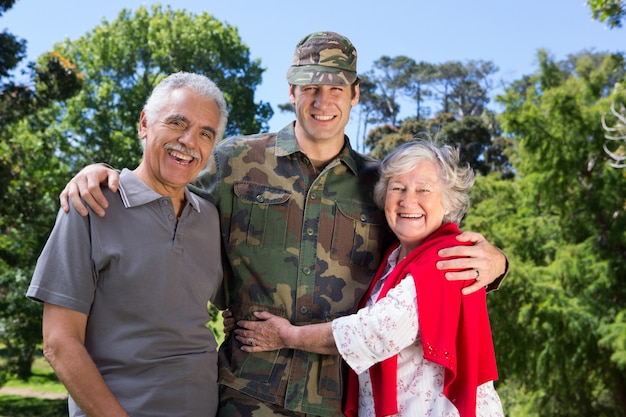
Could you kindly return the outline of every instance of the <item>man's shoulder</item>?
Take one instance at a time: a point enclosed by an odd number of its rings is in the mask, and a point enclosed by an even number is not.
[[[379,176],[380,161],[366,155],[357,152],[353,150],[351,153],[351,156],[354,161],[356,165],[356,169],[359,174],[362,178],[364,176],[368,178],[372,181],[377,181]]]
[[[223,177],[233,175],[237,176],[242,174],[243,170],[247,170],[250,165],[259,166],[268,164],[272,165],[278,152],[277,133],[260,133],[260,134],[230,137],[220,142],[214,149],[214,158],[216,171],[221,171],[220,175]]]
[[[274,142],[278,133],[272,132],[267,133],[261,133],[249,135],[234,136],[226,138],[221,141],[216,145],[215,150],[217,152],[222,152],[242,147],[248,147],[261,146],[265,145],[269,142]]]
[[[378,171],[378,170],[380,166],[380,161],[377,160],[368,156],[359,154],[360,158],[360,165],[366,170],[374,170]]]
[[[365,164],[369,166],[369,165],[377,167],[381,164],[379,160],[364,154],[354,151],[354,156],[355,154],[357,159],[361,160]]]

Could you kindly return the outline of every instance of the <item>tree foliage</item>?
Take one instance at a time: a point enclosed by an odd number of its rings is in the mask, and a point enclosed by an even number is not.
[[[399,144],[421,135],[461,146],[463,158],[475,167],[479,177],[472,193],[473,208],[464,220],[464,229],[479,231],[507,254],[512,268],[500,291],[488,297],[500,376],[497,387],[508,416],[587,416],[614,417],[626,415],[626,212],[626,170],[616,167],[624,153],[625,55],[583,51],[558,62],[542,50],[538,53],[538,70],[511,83],[497,100],[503,109],[498,115],[486,109],[496,67],[490,62],[475,61],[434,64],[419,62],[405,56],[383,57],[361,79],[360,127],[373,157],[382,158]],[[107,161],[119,167],[135,165],[141,156],[135,129],[139,112],[152,87],[166,74],[180,70],[201,72],[213,79],[224,90],[231,112],[228,134],[250,133],[265,129],[272,110],[266,103],[253,101],[263,71],[258,60],[253,61],[235,29],[206,14],[197,15],[158,6],[131,11],[123,10],[114,22],[106,21],[78,40],[63,42],[28,66],[29,85],[19,85],[7,75],[24,56],[26,43],[10,34],[0,34],[0,177],[0,321],[0,337],[11,356],[1,370],[26,377],[40,334],[40,305],[23,300],[37,256],[53,224],[57,209],[56,196],[72,171],[90,161]],[[589,6],[612,17],[615,28],[623,21],[624,2],[588,1]],[[398,120],[401,97],[415,104],[415,116]],[[13,0],[0,0],[0,13],[12,6]]]
[[[374,102],[380,117],[380,122],[387,122],[395,126],[400,108],[398,100],[402,94],[402,90],[407,87],[410,79],[410,75],[415,65],[415,61],[405,56],[400,56],[393,58],[387,56],[383,56],[374,62],[372,70],[366,73],[367,80],[381,93],[377,94],[370,90],[369,94],[365,93],[363,97],[363,102],[367,105]]]
[[[82,87],[82,77],[73,64],[58,54],[45,54],[37,64],[29,63],[24,75],[29,75],[29,84],[16,83],[9,74],[23,58],[25,51],[25,42],[16,40],[14,36],[5,32],[0,38],[0,78],[2,82],[0,92],[0,159],[0,274],[0,341],[6,351],[6,361],[0,365],[0,386],[8,374],[28,379],[35,350],[41,339],[41,305],[26,302],[24,296],[33,268],[34,262],[53,222],[56,204],[51,198],[51,192],[61,184],[54,183],[60,176],[68,173],[61,168],[55,150],[56,137],[52,132],[56,123],[50,111],[55,105],[76,93]],[[0,12],[12,7],[13,1],[3,1],[0,5]]]
[[[490,78],[499,69],[490,61],[479,61],[471,60],[464,64],[458,61],[450,61],[437,66],[431,82],[436,96],[441,100],[442,112],[455,114],[461,118],[467,116],[480,116],[489,102],[488,94],[492,88]]]
[[[400,100],[403,96],[414,102],[416,108],[415,116],[417,120],[430,114],[430,108],[424,104],[428,100],[439,101],[440,113],[450,113],[459,118],[467,116],[480,116],[486,108],[492,88],[491,79],[498,69],[491,61],[483,61],[471,60],[465,63],[458,61],[451,61],[440,64],[433,64],[425,62],[418,62],[407,56],[388,57],[384,56],[375,61],[373,69],[365,73],[362,78],[360,104],[368,115],[376,115],[365,119],[366,123],[372,122],[387,123],[397,127],[400,123],[397,118],[400,112]]]
[[[614,100],[624,98],[615,96],[615,82],[624,81],[626,72],[623,55],[581,52],[559,63],[551,58],[542,50],[538,53],[539,71],[511,86],[499,100],[506,109],[499,115],[504,131],[515,143],[514,167],[517,173],[515,181],[504,181],[491,178],[477,182],[475,200],[479,200],[466,219],[466,227],[485,232],[510,255],[513,268],[503,290],[489,300],[503,385],[513,387],[515,392],[531,393],[531,405],[520,406],[513,396],[504,399],[515,409],[531,410],[538,415],[567,416],[623,416],[626,410],[626,335],[624,323],[626,295],[623,279],[626,274],[626,212],[624,208],[625,183],[622,173],[609,165],[608,155],[603,150],[604,134],[600,119]]]
[[[626,17],[626,3],[622,0],[587,0],[587,4],[591,11],[592,18],[602,23],[606,24],[607,27],[611,29],[617,28],[621,28],[624,20]]]
[[[492,88],[491,79],[498,69],[491,61],[469,61],[465,63],[452,61],[436,65],[417,61],[405,56],[390,57],[384,56],[375,62],[374,69],[362,77],[359,122],[365,132],[369,124],[380,125],[369,132],[364,142],[373,157],[382,158],[398,144],[411,140],[415,135],[429,137],[457,145],[461,148],[464,159],[472,164],[476,170],[484,174],[496,171],[509,178],[512,174],[506,151],[510,143],[500,136],[499,125],[493,113],[486,108]],[[400,110],[400,97],[408,98],[416,104],[416,116],[400,121],[396,120]],[[439,101],[439,110],[430,118],[425,117],[430,113],[430,108],[424,104],[427,99],[431,102]]]
[[[6,349],[8,357],[0,375],[12,374],[24,378],[29,377],[33,354],[41,341],[41,305],[26,301],[24,296],[38,256],[53,225],[58,208],[57,195],[74,170],[91,161],[106,161],[118,166],[135,166],[142,154],[136,131],[140,110],[155,84],[169,73],[182,70],[204,73],[220,85],[230,106],[229,134],[254,132],[265,128],[272,111],[268,104],[254,102],[254,93],[263,72],[259,61],[250,60],[247,46],[241,42],[236,29],[222,24],[208,14],[196,15],[155,6],[149,11],[142,7],[133,14],[125,9],[113,23],[106,22],[76,41],[66,40],[28,66],[30,77],[28,85],[17,84],[11,79],[3,80],[0,102],[0,118],[3,128],[0,132],[0,301],[0,341]],[[24,53],[24,43],[16,42],[19,47],[1,46],[0,73],[8,73]]]
[[[250,60],[248,47],[243,43],[235,28],[220,22],[208,13],[195,14],[156,5],[149,8],[141,7],[134,12],[126,9],[121,11],[115,21],[108,22],[104,19],[100,25],[76,41],[67,40],[55,46],[55,50],[75,62],[85,75],[85,86],[77,96],[69,101],[60,117],[66,128],[68,140],[63,149],[71,159],[74,167],[97,161],[105,161],[117,167],[135,167],[141,156],[141,146],[136,134],[139,112],[154,86],[167,75],[180,70],[205,74],[222,89],[229,107],[229,121],[226,134],[254,133],[267,128],[267,123],[272,114],[270,104],[254,102],[254,92],[261,80],[262,70],[259,60]]]

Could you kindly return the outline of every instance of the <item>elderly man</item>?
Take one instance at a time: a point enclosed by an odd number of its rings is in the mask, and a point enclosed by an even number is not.
[[[60,212],[51,235],[38,261],[27,297],[44,303],[43,316],[44,354],[69,392],[69,416],[214,417],[218,402],[216,341],[207,324],[210,320],[206,303],[219,301],[222,285],[222,273],[218,215],[215,205],[189,192],[185,186],[201,171],[227,126],[227,107],[221,91],[207,77],[189,73],[176,73],[166,78],[155,87],[140,116],[138,132],[144,146],[143,158],[137,169],[121,171],[119,190],[115,193],[105,190],[110,206],[106,217],[93,216],[83,217],[73,210],[68,214]]]

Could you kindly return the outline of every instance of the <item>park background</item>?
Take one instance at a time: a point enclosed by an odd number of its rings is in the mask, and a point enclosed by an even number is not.
[[[287,85],[284,75],[298,39],[315,30],[334,30],[348,36],[357,46],[362,87],[362,103],[354,110],[347,132],[356,148],[379,158],[415,135],[427,135],[458,145],[479,175],[464,228],[481,232],[508,254],[512,267],[501,290],[488,296],[500,373],[498,388],[508,416],[624,416],[626,412],[626,179],[623,161],[626,126],[623,109],[625,72],[624,2],[604,0],[503,2],[499,1],[398,1],[305,5],[282,1],[177,1],[168,6],[137,1],[63,2],[0,0],[2,34],[0,58],[0,293],[1,381],[32,380],[33,364],[40,360],[40,306],[23,298],[35,261],[54,221],[58,207],[57,194],[69,177],[87,162],[106,161],[118,167],[137,165],[141,149],[136,136],[136,123],[142,103],[160,77],[177,70],[200,71],[217,81],[232,106],[228,135],[279,129],[294,118],[287,103]]]

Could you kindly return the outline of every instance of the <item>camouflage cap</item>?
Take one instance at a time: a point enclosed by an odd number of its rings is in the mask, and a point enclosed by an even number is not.
[[[330,85],[351,85],[356,81],[357,77],[356,69],[357,57],[356,49],[349,39],[339,34],[332,32],[315,32],[304,37],[296,47],[292,63],[287,72],[287,79],[290,84],[299,85],[317,84]]]

